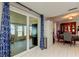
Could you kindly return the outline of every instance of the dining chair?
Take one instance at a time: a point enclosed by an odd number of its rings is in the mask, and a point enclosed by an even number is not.
[[[72,43],[72,34],[68,32],[64,32],[63,34],[64,38],[64,45],[66,41],[70,42],[70,46]]]

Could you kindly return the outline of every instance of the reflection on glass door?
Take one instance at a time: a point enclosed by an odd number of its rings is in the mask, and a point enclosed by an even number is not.
[[[24,36],[28,35],[27,34],[27,26],[24,26]]]
[[[32,48],[38,45],[38,19],[31,17],[29,17],[29,24],[30,22],[29,27],[29,33],[30,31],[29,38],[29,48]]]
[[[11,44],[11,56],[13,56],[22,52],[26,50],[27,47],[26,44],[27,46],[26,42],[27,44],[26,39],[26,35],[27,37],[26,30],[26,25],[27,27],[26,22],[26,16],[19,14],[15,12],[11,11],[10,13],[10,17],[11,29],[11,40],[10,38]]]
[[[23,33],[22,25],[19,25],[18,27],[17,25],[18,37],[22,37],[23,36],[22,31]]]

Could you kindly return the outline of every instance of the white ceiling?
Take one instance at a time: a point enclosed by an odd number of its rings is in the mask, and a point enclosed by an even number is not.
[[[72,8],[77,7],[79,6],[79,3],[77,2],[22,2],[22,4],[30,8],[39,13],[43,14],[47,17],[50,17],[59,15],[64,14],[70,11],[67,11]]]

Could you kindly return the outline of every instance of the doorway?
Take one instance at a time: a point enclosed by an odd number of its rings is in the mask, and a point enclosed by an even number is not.
[[[38,22],[37,18],[31,17],[29,17],[29,30],[30,32],[29,37],[30,41],[29,39],[30,44],[29,42],[29,48],[33,48],[33,47],[38,45]]]

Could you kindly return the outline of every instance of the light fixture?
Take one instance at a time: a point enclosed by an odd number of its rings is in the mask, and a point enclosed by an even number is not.
[[[75,7],[68,10],[69,11],[70,11],[78,9],[79,8]]]
[[[72,19],[78,16],[79,16],[79,12],[74,12],[76,13],[71,13],[64,16],[61,18],[68,19]]]
[[[71,16],[67,19],[71,19],[70,20],[74,18]]]

